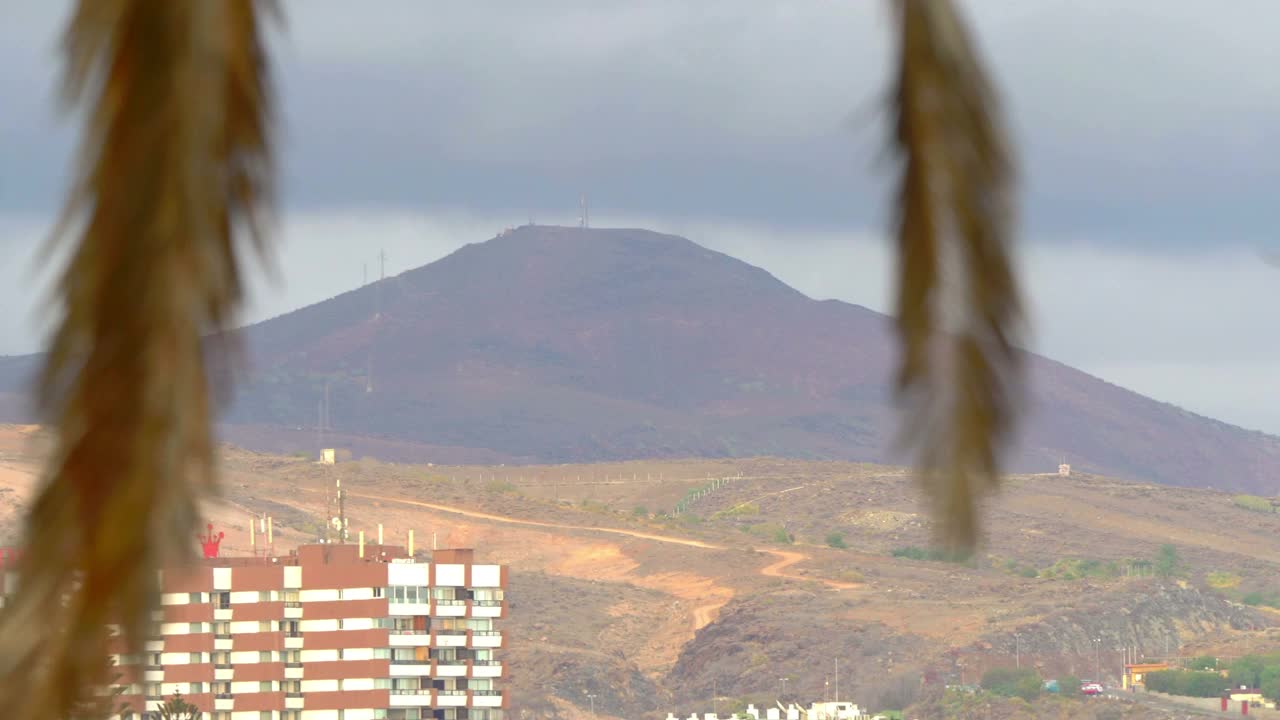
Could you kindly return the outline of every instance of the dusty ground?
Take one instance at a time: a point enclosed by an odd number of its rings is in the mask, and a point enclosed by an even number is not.
[[[259,512],[272,514],[278,552],[323,536],[331,488],[341,478],[351,527],[373,540],[380,522],[388,542],[404,543],[413,528],[418,548],[474,546],[484,559],[513,567],[510,659],[517,707],[529,717],[574,717],[593,693],[601,715],[662,718],[668,709],[706,710],[689,704],[714,692],[728,703],[749,698],[768,699],[782,676],[798,691],[820,697],[840,655],[843,686],[869,697],[952,654],[979,648],[985,664],[1009,663],[1008,633],[1052,626],[1066,609],[1096,606],[1099,621],[1130,622],[1109,609],[1153,591],[1141,578],[1058,580],[1023,577],[1005,568],[1010,563],[1043,569],[1066,557],[1112,561],[1151,557],[1162,543],[1175,543],[1185,564],[1182,582],[1201,586],[1206,572],[1226,569],[1240,576],[1240,589],[1280,588],[1272,579],[1280,562],[1279,517],[1236,509],[1226,494],[1124,483],[1098,478],[1017,477],[986,503],[987,542],[972,566],[891,557],[894,548],[928,545],[931,527],[914,485],[902,469],[846,463],[811,463],[764,458],[741,461],[638,462],[588,466],[429,466],[357,461],[322,467],[303,458],[271,456],[226,447],[222,497],[205,504],[209,520],[228,533],[226,552],[248,552],[248,519]],[[30,428],[0,427],[0,536],[16,531],[18,515],[30,497],[41,452]],[[1270,641],[1263,624],[1219,621],[1223,613],[1202,613],[1179,627],[1178,643],[1225,651]],[[1068,646],[1049,650],[1087,665],[1087,651]],[[665,514],[688,497],[689,511],[672,519]],[[841,534],[844,550],[826,546],[830,533]],[[720,477],[719,487],[693,498]]]

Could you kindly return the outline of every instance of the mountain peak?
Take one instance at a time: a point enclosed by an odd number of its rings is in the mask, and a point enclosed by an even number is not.
[[[462,248],[440,260],[245,329],[254,369],[226,420],[254,430],[234,437],[241,444],[268,450],[314,450],[317,403],[329,396],[329,442],[389,458],[445,462],[550,462],[684,456],[720,457],[760,455],[900,462],[891,452],[897,423],[889,389],[898,350],[886,317],[850,304],[811,300],[759,268],[677,236],[642,230],[527,225]],[[1060,364],[1031,356],[1032,411],[1010,460],[1011,470],[1051,470],[1065,453],[1078,470],[1184,485],[1220,484],[1224,488],[1272,494],[1280,457],[1277,439],[1202,418],[1111,385]],[[5,370],[32,365],[21,358],[0,363],[0,394],[15,383]]]

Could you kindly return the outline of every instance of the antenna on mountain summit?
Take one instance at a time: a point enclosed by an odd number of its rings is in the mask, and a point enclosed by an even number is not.
[[[589,228],[589,209],[587,196],[585,193],[580,196],[580,228]]]

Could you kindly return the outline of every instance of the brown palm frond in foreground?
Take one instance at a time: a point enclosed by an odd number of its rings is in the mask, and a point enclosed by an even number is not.
[[[0,704],[7,719],[65,718],[103,678],[109,623],[120,623],[130,646],[140,648],[146,635],[158,567],[189,554],[198,497],[212,486],[211,404],[201,337],[226,325],[241,298],[237,237],[246,231],[258,238],[258,214],[269,199],[272,173],[268,149],[268,92],[259,18],[262,4],[252,1],[80,0],[64,37],[67,97],[87,110],[78,174],[58,235],[76,235],[74,249],[57,285],[60,316],[41,379],[40,400],[46,421],[56,430],[56,444],[26,527],[26,551],[18,593],[0,620]]]
[[[1023,316],[1010,256],[1012,167],[997,116],[995,96],[951,0],[894,0],[901,42],[896,97],[896,145],[903,164],[897,211],[899,266],[897,317],[902,353],[897,384],[898,397],[906,412],[905,437],[918,450],[920,470],[939,525],[942,541],[957,552],[969,552],[978,538],[977,502],[997,481],[999,450],[1013,426],[1021,368],[1014,342]]]

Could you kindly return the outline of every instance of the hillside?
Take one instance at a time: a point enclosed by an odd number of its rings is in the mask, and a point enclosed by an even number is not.
[[[328,382],[330,399],[328,443],[388,459],[443,462],[579,462],[628,458],[777,456],[890,462],[895,419],[887,387],[896,351],[888,318],[860,306],[808,298],[762,270],[681,238],[645,231],[526,226],[482,243],[469,245],[439,261],[245,329],[254,371],[225,416],[227,440],[270,451],[316,451],[317,409]],[[1065,456],[1079,470],[1185,486],[1207,486],[1273,494],[1280,467],[1277,439],[1213,421],[1133,393],[1044,358],[1031,357],[1032,394],[1022,440],[1011,456],[1014,471],[1047,470]],[[22,419],[16,393],[30,360],[0,358],[0,419]]]
[[[972,565],[897,557],[894,551],[926,544],[930,529],[913,479],[899,467],[770,459],[659,461],[559,466],[423,466],[363,460],[323,466],[300,459],[224,448],[222,498],[205,506],[206,517],[226,533],[225,553],[247,552],[247,518],[259,512],[273,515],[279,552],[322,533],[326,493],[340,477],[352,531],[384,525],[388,538],[401,539],[413,528],[423,546],[474,547],[482,558],[511,567],[509,646],[503,658],[515,713],[527,718],[586,720],[590,693],[601,716],[635,720],[708,711],[713,693],[723,709],[749,702],[771,705],[784,676],[794,696],[822,697],[839,661],[843,696],[877,708],[901,708],[938,683],[969,683],[987,669],[1021,662],[1052,678],[1070,672],[1115,681],[1127,647],[1147,657],[1221,655],[1280,648],[1280,612],[1239,603],[1249,593],[1260,593],[1279,605],[1280,517],[1241,508],[1225,492],[1157,487],[1096,477],[1013,476],[986,507],[987,541]],[[19,509],[28,503],[40,457],[28,430],[0,427],[0,496]],[[1171,579],[1126,572],[1167,542],[1175,545],[1181,562]],[[725,480],[674,519],[664,514],[710,477]],[[17,516],[0,514],[0,539],[16,528]],[[1046,717],[1089,717],[1074,706]],[[847,548],[828,547],[827,535],[839,532]],[[1079,575],[1059,571],[1073,562]]]

